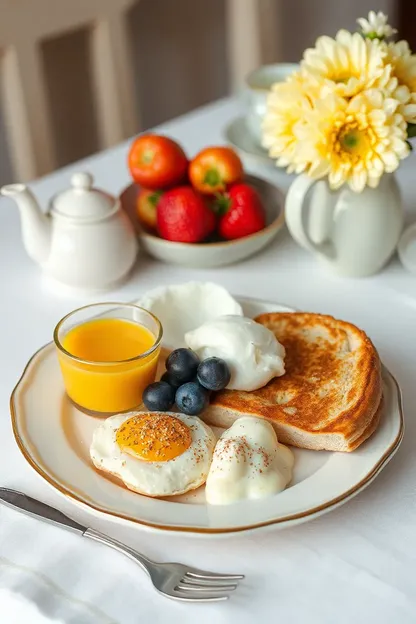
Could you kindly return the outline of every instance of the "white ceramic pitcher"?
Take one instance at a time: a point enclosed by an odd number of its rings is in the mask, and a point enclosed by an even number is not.
[[[314,253],[321,260],[338,274],[353,277],[364,277],[375,273],[381,269],[395,251],[403,225],[403,213],[400,193],[394,174],[384,174],[377,189],[366,187],[362,193],[356,193],[346,186],[337,191],[331,191],[326,181],[316,181],[302,174],[292,183],[286,198],[286,221],[293,238],[301,245]]]

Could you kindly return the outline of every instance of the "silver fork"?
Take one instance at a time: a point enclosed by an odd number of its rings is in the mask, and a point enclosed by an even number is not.
[[[190,567],[180,563],[156,563],[124,544],[93,529],[82,526],[58,510],[36,499],[30,497],[22,493],[8,488],[0,487],[0,501],[15,509],[38,519],[60,526],[117,550],[136,562],[148,575],[155,589],[161,594],[169,598],[186,602],[219,601],[228,599],[229,593],[237,588],[237,581],[243,579],[244,575],[226,574],[219,574]]]
[[[115,540],[92,529],[88,529],[84,532],[84,536],[107,545],[124,554],[141,566],[148,574],[156,591],[172,599],[190,602],[209,601],[219,601],[228,599],[229,593],[237,588],[237,581],[243,579],[244,575],[226,574],[219,574],[187,566],[180,563],[157,563],[148,559],[133,549]]]

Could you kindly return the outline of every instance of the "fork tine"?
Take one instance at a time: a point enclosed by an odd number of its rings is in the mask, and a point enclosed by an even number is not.
[[[215,591],[222,592],[226,592],[233,591],[237,588],[237,584],[229,585],[199,585],[184,583],[180,582],[175,588],[176,589],[182,590],[190,592],[217,592]]]
[[[168,594],[164,594],[169,597],[185,602],[199,602],[197,601],[206,602],[210,602],[223,601],[228,600],[229,596],[227,594],[223,594],[211,593],[213,594],[204,593],[197,595],[191,594],[188,592],[174,589],[172,593]]]
[[[214,578],[210,579],[200,578],[186,576],[181,579],[181,582],[194,586],[216,586],[223,587],[230,583],[237,586],[237,582],[235,582],[229,579],[224,580],[222,579]]]
[[[239,580],[244,579],[244,575],[223,574],[213,573],[212,572],[195,569],[191,569],[186,572],[185,577],[197,579],[216,580]]]

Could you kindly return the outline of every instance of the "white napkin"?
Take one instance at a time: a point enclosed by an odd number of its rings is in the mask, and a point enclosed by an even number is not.
[[[116,552],[72,533],[25,516],[6,507],[0,505],[0,587],[3,592],[3,604],[0,597],[0,623],[5,624],[17,623],[26,624],[131,624],[138,622],[137,611],[140,605],[138,598],[141,593],[146,594],[145,602],[157,604],[161,599],[150,587],[147,577],[140,569]]]
[[[196,605],[176,602],[159,595],[153,588],[147,576],[135,563],[116,551],[76,534],[29,517],[0,504],[0,587],[3,591],[4,602],[0,599],[0,624],[141,624],[175,623],[188,624],[198,619],[198,624],[212,624],[213,619],[220,624],[228,621],[229,604],[224,603]],[[122,526],[85,513],[60,498],[51,504],[82,522],[115,537],[158,561],[175,560],[214,570],[244,573],[241,566],[231,569],[229,562],[217,551],[213,561],[206,564],[198,554],[193,554],[193,539],[147,534],[136,527]],[[233,597],[234,606],[240,603],[244,593],[239,592],[240,596]],[[211,545],[203,541],[205,551],[212,552]],[[35,497],[50,502],[44,496],[29,492]],[[173,549],[169,554],[169,543]]]
[[[37,606],[30,602],[23,596],[6,588],[0,588],[0,604],[2,605],[3,617],[7,617],[7,624],[21,624],[24,622],[29,622],[32,624],[63,624],[63,620],[51,619],[43,615],[39,610]]]
[[[107,533],[158,561],[179,561],[210,570],[245,574],[246,578],[228,602],[195,605],[178,603],[162,597],[153,590],[147,577],[134,563],[115,551],[59,528],[32,519],[0,505],[0,588],[9,590],[8,609],[30,608],[16,605],[16,595],[36,607],[39,617],[16,620],[21,624],[46,624],[48,618],[52,624],[209,624],[252,624],[256,621],[280,621],[290,624],[370,624],[415,624],[416,602],[415,555],[414,506],[414,481],[415,471],[411,453],[401,452],[366,492],[337,510],[315,521],[289,529],[209,540],[186,536],[147,533],[138,527],[108,521],[101,515],[87,513],[47,488],[37,478],[30,489],[12,478],[6,484],[53,505],[82,523]],[[7,614],[0,598],[0,624],[14,624],[15,614]],[[403,445],[413,449],[413,436]]]

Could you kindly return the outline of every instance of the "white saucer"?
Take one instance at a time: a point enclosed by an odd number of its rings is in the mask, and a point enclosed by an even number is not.
[[[310,520],[341,505],[367,487],[393,456],[401,443],[404,429],[400,390],[395,380],[387,370],[383,368],[383,388],[385,407],[378,430],[361,447],[352,453],[317,452],[294,448],[295,466],[292,482],[285,491],[272,497],[225,506],[206,505],[203,488],[179,497],[153,499],[133,493],[118,483],[95,470],[89,458],[89,448],[93,431],[100,419],[84,415],[72,405],[65,394],[54,345],[50,343],[38,351],[29,362],[11,397],[11,411],[13,431],[19,448],[32,468],[56,490],[75,502],[93,511],[105,513],[118,522],[128,521],[148,530],[179,532],[208,537],[240,532],[256,531],[271,526],[282,528]],[[263,312],[276,311],[291,311],[289,307],[270,302],[238,298],[247,316],[253,317]]]
[[[243,155],[255,160],[260,165],[272,167],[276,167],[274,160],[269,157],[268,152],[255,141],[248,128],[246,122],[246,118],[242,116],[235,119],[225,126],[223,132],[225,139]]]

